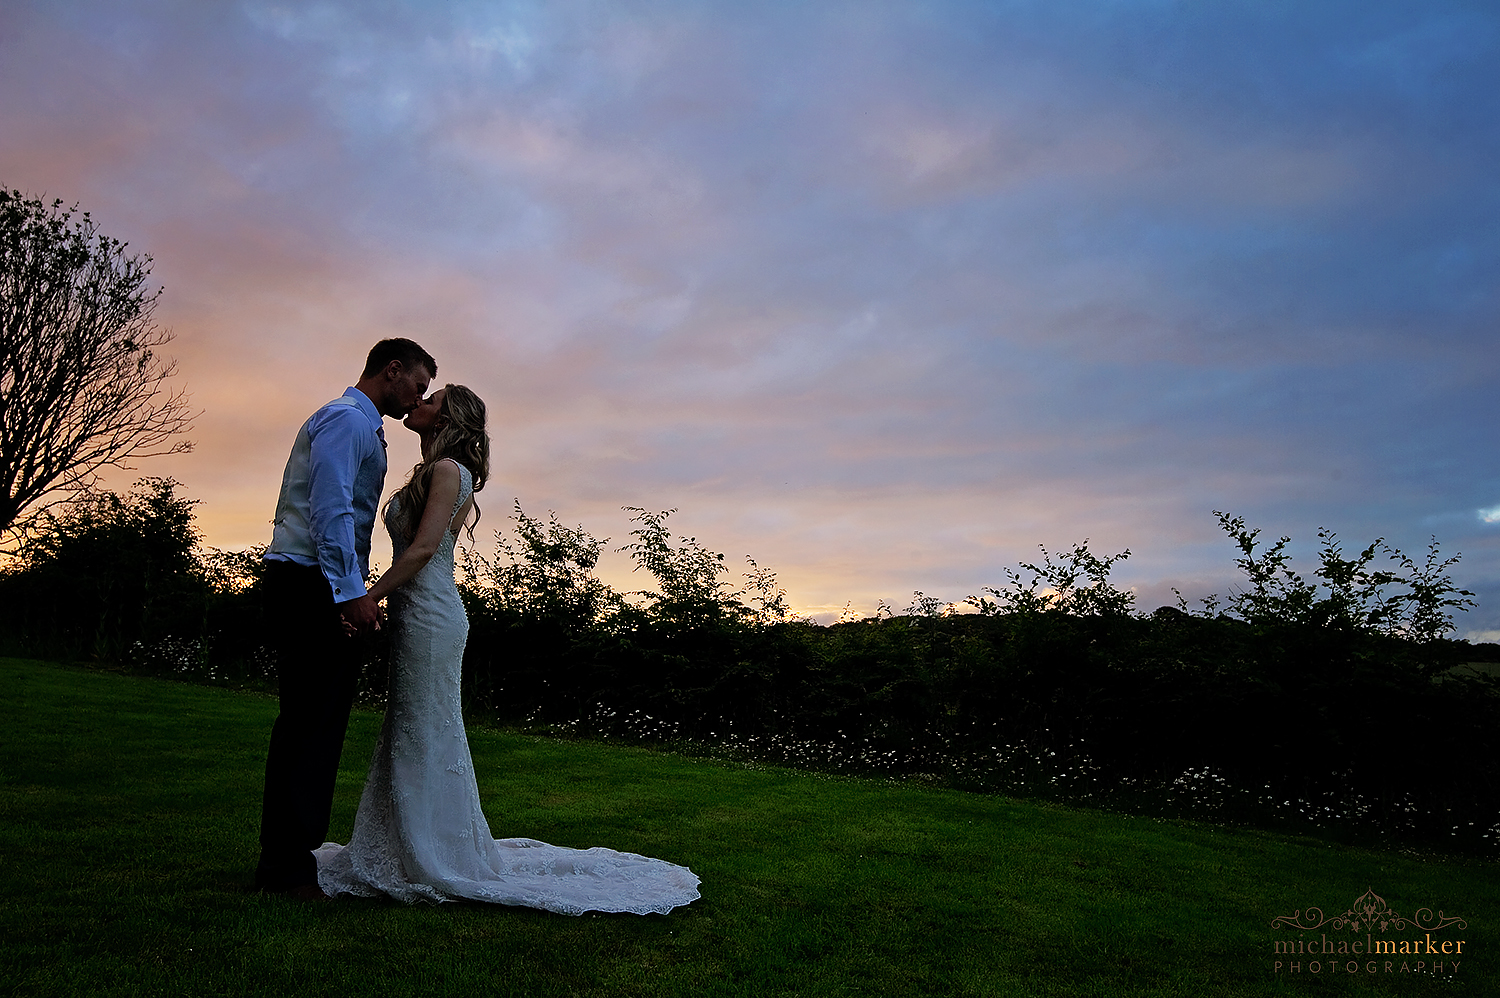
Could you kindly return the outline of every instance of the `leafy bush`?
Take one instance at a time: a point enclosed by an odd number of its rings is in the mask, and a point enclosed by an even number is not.
[[[1010,582],[1003,590],[986,587],[982,591],[995,597],[994,602],[979,596],[969,596],[965,602],[984,615],[1003,613],[1035,613],[1049,610],[1077,616],[1116,616],[1132,612],[1135,599],[1133,591],[1115,589],[1108,581],[1114,564],[1129,558],[1129,550],[1107,557],[1094,556],[1085,542],[1075,545],[1062,561],[1054,562],[1051,554],[1042,545],[1043,561],[1041,566],[1024,562],[1019,566],[1031,575],[1030,582],[1024,582],[1018,573],[1010,569],[1004,570]],[[1080,585],[1080,579],[1087,579],[1087,584]]]
[[[608,540],[517,508],[493,560],[466,553],[459,582],[472,627],[464,661],[466,707],[492,718],[594,736],[669,743],[758,760],[931,779],[974,789],[1019,791],[1247,821],[1289,820],[1411,837],[1490,833],[1500,795],[1500,701],[1494,680],[1458,667],[1497,650],[1446,639],[1454,613],[1473,605],[1472,594],[1456,587],[1434,540],[1420,564],[1378,540],[1351,555],[1324,529],[1315,569],[1305,577],[1292,566],[1286,537],[1266,547],[1241,518],[1218,513],[1246,582],[1226,595],[1137,614],[1132,593],[1111,583],[1111,570],[1130,553],[1096,556],[1085,542],[1006,572],[1007,582],[955,605],[917,591],[901,615],[884,603],[874,616],[822,626],[795,617],[775,574],[750,559],[737,588],[723,556],[670,529],[671,514],[628,507],[634,527],[622,548],[649,579],[639,590],[618,594],[595,574]],[[260,552],[197,551],[192,506],[167,479],[145,479],[127,496],[98,495],[61,513],[0,579],[8,615],[0,635],[14,652],[101,659],[136,669],[238,683],[269,677],[259,606]],[[376,645],[361,687],[367,702],[383,698],[386,672]]]
[[[1252,623],[1289,622],[1339,630],[1356,630],[1397,636],[1428,643],[1453,630],[1452,611],[1474,607],[1473,592],[1457,588],[1447,571],[1460,560],[1457,555],[1441,561],[1437,539],[1432,539],[1422,566],[1378,538],[1351,560],[1345,558],[1335,533],[1323,527],[1317,532],[1321,543],[1315,577],[1323,582],[1308,582],[1290,567],[1287,535],[1258,554],[1259,530],[1247,528],[1243,518],[1215,510],[1220,525],[1240,549],[1236,564],[1246,575],[1250,586],[1230,595],[1226,612]],[[1402,571],[1378,570],[1371,568],[1379,553],[1398,563]],[[1216,595],[1203,600],[1208,614],[1218,605]],[[1406,591],[1388,592],[1394,586]]]
[[[20,549],[18,563],[3,575],[3,598],[10,617],[10,637],[43,655],[119,660],[138,642],[153,642],[173,633],[199,633],[207,586],[193,554],[199,536],[192,520],[195,501],[177,496],[172,479],[147,478],[124,497],[111,492],[92,493],[56,512],[43,511],[35,533]]]
[[[198,551],[200,536],[194,522],[195,500],[177,495],[178,483],[169,478],[143,478],[126,495],[97,491],[39,517],[10,565],[0,572],[0,603],[6,608],[0,641],[11,652],[127,666],[138,671],[246,681],[267,679],[270,663],[261,651],[259,608],[260,549],[243,552]]]

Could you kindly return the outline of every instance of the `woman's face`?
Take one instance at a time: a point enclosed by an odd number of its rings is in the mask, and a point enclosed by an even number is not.
[[[420,433],[438,428],[438,423],[441,417],[443,399],[447,389],[439,389],[422,400],[404,419],[404,423],[410,430]]]

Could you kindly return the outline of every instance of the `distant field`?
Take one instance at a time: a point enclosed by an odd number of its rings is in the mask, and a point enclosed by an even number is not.
[[[566,916],[470,904],[410,908],[376,900],[307,906],[251,893],[264,746],[276,705],[263,696],[16,660],[0,660],[0,984],[7,993],[30,995],[746,995],[1400,995],[1500,993],[1500,865],[1488,861],[1354,849],[1305,838],[1083,811],[898,783],[828,777],[477,728],[470,736],[492,831],[576,846],[607,845],[688,864],[703,878],[703,900],[667,916]],[[1433,936],[1466,941],[1458,971],[1441,977],[1358,967],[1274,972],[1274,942],[1353,938],[1349,932],[1272,930],[1271,919],[1317,906],[1336,915],[1369,888],[1407,918],[1425,906],[1466,920]],[[347,838],[379,718],[359,712],[352,723],[332,835]]]

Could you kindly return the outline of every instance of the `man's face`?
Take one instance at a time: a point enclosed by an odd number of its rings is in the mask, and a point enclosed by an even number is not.
[[[433,376],[423,365],[417,364],[410,367],[402,367],[392,383],[390,396],[391,410],[383,414],[398,418],[403,417],[414,409],[421,401],[425,395]]]
[[[415,432],[421,433],[436,428],[441,417],[442,407],[446,389],[439,389],[420,402],[406,417],[404,422],[407,427]]]

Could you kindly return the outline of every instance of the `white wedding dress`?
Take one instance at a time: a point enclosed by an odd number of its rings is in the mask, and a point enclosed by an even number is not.
[[[664,913],[699,898],[699,878],[686,868],[655,859],[599,847],[583,850],[554,846],[528,838],[494,839],[484,817],[461,713],[460,679],[468,622],[453,578],[456,523],[445,534],[438,550],[417,575],[390,598],[391,678],[389,701],[348,846],[328,842],[316,851],[319,884],[327,894],[385,895],[409,902],[465,899],[523,906],[576,915],[586,912]],[[454,516],[472,494],[471,474],[460,465],[461,485]],[[397,558],[405,546],[398,530],[391,530]]]

